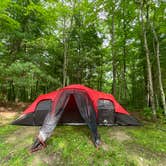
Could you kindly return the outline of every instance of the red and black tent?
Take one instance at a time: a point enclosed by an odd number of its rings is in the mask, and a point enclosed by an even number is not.
[[[65,105],[64,112],[59,122],[60,123],[82,123],[84,122],[82,117],[81,116],[80,111],[80,107],[84,107],[83,106],[81,102],[79,106],[77,101],[76,100],[81,97],[79,96],[84,94],[88,99],[90,103],[93,108],[94,113],[96,117],[96,123],[99,124],[103,124],[107,123],[108,124],[131,125],[139,125],[139,122],[126,111],[115,99],[111,94],[108,94],[91,89],[82,85],[75,84],[77,85],[71,85],[50,93],[39,96],[23,113],[20,118],[19,118],[11,124],[20,125],[31,125],[33,126],[42,125],[45,118],[49,111],[50,112],[54,112],[58,103],[63,101],[62,105]],[[66,101],[62,98],[65,94],[67,96]]]
[[[108,94],[91,89],[82,85],[77,84],[75,85],[70,85],[61,89],[59,89],[50,93],[39,96],[23,113],[19,118],[15,120],[12,124],[17,125],[29,125],[38,126],[42,125],[41,131],[46,132],[47,128],[51,133],[56,125],[65,123],[70,124],[79,124],[86,123],[91,130],[95,141],[97,138],[97,125],[140,125],[140,123],[125,110],[115,99],[111,94]],[[41,134],[44,141],[48,137]]]

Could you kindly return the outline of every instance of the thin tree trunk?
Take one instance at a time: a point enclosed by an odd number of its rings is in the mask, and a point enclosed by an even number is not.
[[[63,64],[63,81],[62,85],[63,87],[66,86],[67,74],[67,46],[66,31],[66,20],[64,17],[63,24],[63,29],[64,27],[63,32],[63,43],[64,47],[63,50],[64,48],[63,57],[63,61],[64,59]]]
[[[148,74],[147,77],[147,107],[149,107],[151,103],[150,100],[150,89],[149,86],[150,88],[149,83]]]
[[[37,97],[38,87],[39,83],[37,79],[35,89],[35,95],[34,93],[35,99]]]
[[[162,103],[164,109],[164,113],[166,117],[166,100],[164,91],[162,81],[162,77],[160,63],[160,47],[158,37],[155,30],[153,25],[150,23],[153,33],[156,43],[156,54],[157,62],[158,74],[159,86],[161,95]]]
[[[157,94],[155,95],[156,99],[156,108],[159,108],[159,104],[158,95]]]
[[[67,44],[65,40],[64,42],[64,55],[62,56],[64,56],[63,60],[64,58],[63,67],[63,87],[66,86],[67,78]]]
[[[103,66],[102,67],[103,63],[103,58],[101,54],[100,59],[99,65],[98,78],[98,82],[97,89],[101,91],[102,91],[102,87],[103,77],[103,68],[102,70]]]
[[[115,16],[114,11],[115,10],[113,6],[112,10],[113,8],[112,15],[112,31],[111,32],[112,36],[111,40],[112,50],[112,59],[113,73],[113,80],[112,89],[112,93],[115,97],[116,93],[116,78],[117,80],[116,75],[116,59],[115,55],[116,57],[115,52],[115,47],[114,49],[115,45],[115,38],[114,40],[115,36],[115,32],[114,21],[114,14]]]
[[[156,119],[156,112],[155,103],[154,96],[153,83],[152,76],[151,65],[150,58],[150,54],[147,41],[146,31],[143,18],[143,4],[142,1],[140,5],[141,9],[140,11],[142,26],[143,35],[144,41],[144,45],[146,54],[147,68],[148,75],[148,79],[150,94],[150,99],[152,108],[153,118]]]
[[[122,87],[121,86],[122,82],[121,75],[120,73],[118,74],[117,75],[118,84],[117,84],[118,86],[118,90],[116,91],[117,95],[116,97],[118,98],[118,101],[121,101]]]
[[[69,54],[68,56],[69,42],[70,34],[72,29],[73,21],[74,14],[73,16],[72,14],[70,21],[70,28],[67,28],[70,30],[67,30],[66,25],[66,19],[64,16],[63,25],[63,44],[64,48],[63,57],[63,80],[62,85],[63,87],[69,84],[69,77],[67,76],[68,64],[68,60]],[[74,11],[75,5],[75,1],[73,3],[71,2],[72,7],[73,5],[72,9],[73,7],[73,13]],[[62,0],[63,2],[64,4],[65,2],[63,0]]]
[[[100,68],[99,71],[100,69],[99,74],[99,79],[98,86],[98,90],[102,91],[102,87],[103,79],[103,71],[102,67],[103,69],[101,61],[102,63],[103,61],[103,57],[101,56]]]
[[[123,29],[124,33],[123,40],[123,90],[124,98],[126,99],[127,84],[126,79],[126,40],[127,36],[126,27],[125,12],[126,5],[126,1],[124,0],[123,7]]]

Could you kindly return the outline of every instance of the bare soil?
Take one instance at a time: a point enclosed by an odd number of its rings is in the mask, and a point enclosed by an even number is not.
[[[20,102],[8,103],[4,103],[0,102],[0,112],[20,112],[24,110],[29,104],[29,103]]]
[[[121,130],[117,129],[118,130],[114,130],[114,131],[110,133],[110,138],[113,139],[117,140],[117,141],[121,142],[129,140],[131,140],[131,138],[128,134],[127,136],[127,133]]]
[[[0,103],[0,125],[8,124],[9,123],[20,114],[21,114],[22,110],[23,112],[25,108],[28,107],[29,103],[18,102],[16,103]]]

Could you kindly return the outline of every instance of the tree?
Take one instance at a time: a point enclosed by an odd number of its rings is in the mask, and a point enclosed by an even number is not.
[[[156,111],[154,97],[153,83],[152,74],[151,67],[150,56],[150,52],[148,46],[146,32],[144,19],[143,12],[144,12],[143,9],[144,5],[142,1],[140,3],[140,14],[142,26],[143,40],[144,38],[144,44],[146,55],[147,66],[148,76],[148,82],[150,94],[150,101],[152,106],[152,110],[154,119],[156,119]]]
[[[160,47],[158,37],[155,30],[154,25],[151,23],[150,23],[154,36],[156,43],[156,55],[157,61],[158,75],[159,84],[160,90],[161,95],[162,103],[164,110],[165,116],[166,114],[166,100],[164,91],[162,81],[161,71],[160,62]]]

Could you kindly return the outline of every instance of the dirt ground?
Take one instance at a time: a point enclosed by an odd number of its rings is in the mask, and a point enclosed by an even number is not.
[[[0,125],[2,125],[10,123],[10,119],[11,120],[18,116],[29,104],[30,103],[17,102],[19,103],[0,103]]]
[[[24,110],[30,103],[19,102],[11,103],[7,102],[9,103],[4,103],[0,102],[0,112],[20,112]]]

